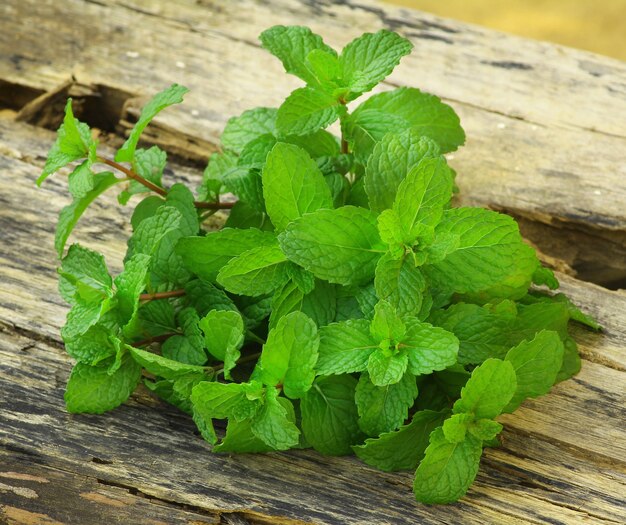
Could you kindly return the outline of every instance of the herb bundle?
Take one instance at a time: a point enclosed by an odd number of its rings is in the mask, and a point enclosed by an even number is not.
[[[187,88],[175,84],[151,99],[114,159],[101,157],[88,126],[73,117],[71,99],[38,183],[70,163],[80,160],[68,177],[73,201],[60,212],[55,243],[60,258],[59,291],[71,306],[62,334],[68,354],[76,360],[64,395],[69,412],[101,413],[123,404],[141,381],[156,395],[192,415],[202,436],[219,452],[262,452],[310,447],[328,456],[354,453],[366,463],[387,471],[415,469],[414,493],[424,503],[449,503],[463,496],[476,476],[483,447],[496,445],[502,426],[496,418],[513,411],[527,398],[546,394],[554,383],[571,377],[581,367],[576,345],[567,332],[570,319],[598,328],[564,296],[546,291],[559,286],[551,271],[541,266],[533,249],[523,242],[514,219],[487,209],[451,206],[456,177],[443,155],[461,146],[466,138],[454,111],[436,97],[410,87],[377,93],[349,111],[347,105],[380,83],[413,47],[407,40],[386,29],[354,39],[338,54],[307,28],[276,26],[261,34],[261,43],[307,85],[292,92],[279,108],[255,108],[229,120],[221,138],[222,150],[212,155],[195,194],[182,183],[166,187],[162,180],[168,156],[159,147],[137,148],[142,131],[163,108],[181,102]],[[134,209],[123,271],[113,279],[101,254],[74,243],[65,251],[66,240],[83,212],[102,193],[117,185],[121,205],[136,195],[142,197]],[[202,223],[219,209],[230,209],[222,229],[206,231]],[[225,434],[215,432],[214,420],[227,420]],[[339,120],[341,139],[325,130]],[[223,202],[223,194],[235,195],[236,202]]]

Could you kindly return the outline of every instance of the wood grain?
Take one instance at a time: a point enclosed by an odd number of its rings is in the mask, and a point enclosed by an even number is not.
[[[577,327],[574,332],[584,359],[580,375],[555,387],[549,395],[525,403],[516,413],[504,417],[503,447],[486,450],[477,482],[459,504],[429,508],[413,501],[410,473],[389,474],[375,471],[353,458],[327,458],[310,451],[238,456],[213,455],[189,418],[139,390],[127,404],[103,416],[67,415],[61,396],[72,363],[63,350],[59,334],[67,309],[57,294],[53,235],[58,212],[69,200],[64,174],[54,175],[40,190],[33,186],[54,136],[51,131],[27,124],[53,125],[67,94],[72,95],[90,119],[101,127],[104,143],[117,144],[136,116],[143,97],[175,81],[192,88],[185,104],[166,113],[150,129],[147,137],[180,157],[166,174],[168,184],[181,180],[194,186],[201,179],[198,164],[218,145],[218,134],[228,117],[254,105],[276,105],[299,82],[282,76],[280,64],[259,48],[256,37],[269,23],[308,24],[337,48],[359,33],[389,27],[409,37],[417,47],[381,89],[413,84],[444,97],[459,112],[468,135],[467,145],[449,159],[458,171],[463,203],[502,209],[522,218],[523,229],[557,266],[617,282],[626,274],[626,127],[624,123],[626,66],[621,62],[541,42],[533,42],[449,20],[360,0],[230,2],[179,0],[72,0],[62,1],[8,0],[0,6],[0,271],[0,523],[277,524],[518,524],[626,523],[626,432],[625,427],[626,295],[560,274],[564,292],[605,327],[600,335]],[[113,192],[101,197],[80,223],[71,239],[104,252],[112,272],[119,271],[127,237],[130,208],[118,206]]]

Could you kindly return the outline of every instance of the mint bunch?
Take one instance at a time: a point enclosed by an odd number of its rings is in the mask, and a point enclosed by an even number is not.
[[[76,163],[68,178],[72,202],[61,211],[54,243],[61,259],[59,290],[71,306],[62,334],[68,354],[76,360],[64,395],[69,412],[101,413],[123,404],[141,381],[157,396],[189,413],[215,452],[263,452],[311,447],[328,455],[355,454],[365,462],[387,471],[415,469],[415,498],[426,503],[447,503],[462,497],[476,476],[483,447],[497,445],[498,415],[515,410],[524,399],[546,394],[554,383],[575,375],[581,365],[575,342],[567,333],[570,319],[599,328],[564,296],[548,292],[559,285],[551,271],[541,266],[533,249],[523,242],[514,219],[487,209],[454,207],[455,175],[443,155],[462,145],[465,137],[456,113],[438,98],[409,87],[375,94],[359,105],[348,104],[380,83],[413,47],[406,39],[386,30],[360,36],[338,54],[307,28],[276,26],[261,34],[261,43],[306,84],[289,95],[279,108],[255,108],[229,120],[222,136],[222,149],[211,157],[195,195],[185,184],[164,185],[166,153],[157,147],[137,148],[142,131],[162,109],[180,102],[187,90],[176,84],[153,97],[113,160],[100,155],[88,126],[73,117],[71,100],[39,182],[70,163]],[[112,278],[102,255],[74,243],[65,251],[66,241],[83,212],[101,194],[117,185],[121,204],[140,197],[131,218],[132,230],[122,273]],[[223,208],[230,211],[222,229],[206,231],[205,219]],[[339,121],[340,140],[325,129]],[[226,421],[226,432],[214,429],[215,421]]]

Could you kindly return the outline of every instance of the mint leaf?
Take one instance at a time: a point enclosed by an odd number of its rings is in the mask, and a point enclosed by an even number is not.
[[[481,306],[473,304],[457,303],[444,310],[437,310],[431,317],[431,322],[454,334],[459,340],[458,362],[462,364],[479,364],[490,357],[503,358],[510,347],[509,340],[509,334],[515,319],[515,312],[499,311],[488,306]]]
[[[264,246],[271,246],[275,244],[275,236],[269,232],[263,232],[255,228],[242,229],[230,228],[225,228],[216,232],[211,232],[202,237],[184,237],[179,240],[176,247],[176,252],[182,259],[183,263],[187,269],[200,277],[209,281],[214,281],[222,267],[232,259],[251,249]]]
[[[120,341],[116,336],[112,335],[107,327],[101,321],[91,327],[83,334],[73,339],[64,341],[67,353],[74,359],[87,365],[95,365],[116,354],[120,345]]]
[[[199,327],[199,319],[198,312],[193,308],[188,307],[179,311],[177,315],[178,321],[183,333],[171,336],[161,345],[161,353],[166,357],[184,363],[192,365],[204,365],[207,361],[207,355],[204,348],[204,339]]]
[[[244,111],[240,116],[230,118],[227,123],[221,137],[221,141],[224,148],[239,154],[249,142],[264,134],[271,134],[275,133],[276,109],[274,108],[259,107],[253,109]]]
[[[382,387],[375,386],[371,381],[368,374],[364,371],[359,380],[355,394],[355,398],[359,415],[359,426],[368,436],[377,436],[382,433],[394,430],[401,426],[408,416],[408,412],[418,394],[415,378],[412,374],[406,373],[400,382]]]
[[[139,224],[129,241],[129,254],[143,254],[151,256],[156,253],[160,243],[169,233],[178,229],[182,219],[182,215],[176,208],[168,206],[162,206],[158,208],[153,216],[145,219]]]
[[[133,158],[132,167],[137,174],[160,187],[163,187],[162,182],[162,177],[167,161],[167,154],[156,146],[146,149],[140,149],[136,150]],[[121,192],[117,199],[121,204],[126,204],[133,195],[152,191],[145,186],[134,180],[128,181],[128,188]]]
[[[350,454],[352,445],[358,441],[361,434],[358,424],[358,415],[354,399],[357,381],[349,375],[316,378],[312,387],[303,397],[301,401],[302,423],[302,430],[307,440],[319,453],[336,456]]]
[[[403,339],[406,333],[406,327],[403,321],[401,320],[396,311],[390,304],[384,301],[380,301],[375,305],[374,314],[370,328],[370,332],[373,338],[379,342],[386,341],[388,345],[390,343],[395,345]]]
[[[465,135],[460,125],[458,116],[450,106],[441,102],[439,98],[414,88],[403,87],[374,95],[358,106],[343,125],[351,140],[357,158],[367,158],[375,144],[388,132],[414,128],[420,135],[430,138],[438,144],[443,154],[455,150],[465,142]]]
[[[50,150],[43,170],[36,182],[38,186],[49,176],[68,164],[76,160],[90,156],[91,157],[95,156],[95,149],[97,144],[91,137],[91,133],[89,127],[75,118],[72,110],[72,100],[70,97],[66,102],[64,120],[57,132],[57,138]]]
[[[359,372],[366,369],[368,360],[371,354],[378,346],[377,342],[369,333],[369,321],[362,319],[353,319],[321,327],[319,333],[320,337],[319,356],[316,367],[317,375],[326,375]]]
[[[205,344],[208,351],[212,356],[224,363],[224,377],[231,380],[230,370],[234,368],[240,356],[240,349],[244,341],[244,324],[241,315],[233,311],[223,311],[213,310],[200,320],[199,325],[205,336]]]
[[[153,353],[129,346],[128,349],[134,360],[149,372],[157,376],[172,380],[188,374],[207,374],[204,367],[186,364],[163,357]]]
[[[311,319],[301,312],[292,312],[279,320],[275,327],[271,329],[259,360],[258,378],[266,385],[271,386],[281,385],[287,397],[294,399],[300,398],[311,388],[315,375],[314,367],[318,357],[319,339],[316,326]]]
[[[417,500],[423,503],[432,504],[441,504],[456,501],[464,495],[476,477],[482,452],[482,442],[470,435],[464,440],[458,443],[452,443],[446,440],[442,429],[435,429],[430,437],[430,443],[420,464],[416,471],[414,482],[414,493]]]
[[[509,403],[516,391],[517,386],[515,370],[510,362],[496,359],[488,359],[473,371],[471,376],[461,393],[461,398],[455,402],[453,409],[455,414],[468,413],[473,414],[476,419],[492,419],[498,416]]]
[[[316,85],[318,81],[315,72],[311,70],[311,64],[306,60],[312,51],[318,49],[336,57],[336,52],[324,43],[321,37],[313,33],[309,28],[301,26],[282,26],[278,25],[264,31],[260,36],[262,46],[282,61],[285,70],[289,73],[297,76],[310,85]]]
[[[117,291],[115,296],[117,300],[120,319],[120,325],[123,327],[129,326],[132,331],[132,325],[136,322],[139,304],[139,296],[145,288],[150,257],[143,254],[136,254],[129,259],[125,263],[124,271],[116,277],[115,284]]]
[[[404,316],[408,315],[416,316],[421,308],[426,287],[426,281],[420,269],[414,265],[410,256],[404,256],[399,259],[395,259],[389,254],[385,254],[378,262],[375,273],[375,287],[377,295],[380,299],[389,302],[397,311],[399,315]]]
[[[97,302],[112,295],[112,279],[109,273],[103,255],[78,244],[71,245],[58,270],[60,276],[59,289],[62,296],[68,303],[75,305],[77,301],[92,302]]]
[[[384,433],[377,438],[368,438],[363,445],[353,447],[355,454],[367,464],[388,472],[415,469],[421,460],[428,445],[431,432],[442,424],[445,417],[444,413],[428,410],[424,410],[415,413],[410,423],[401,427],[396,431]]]
[[[78,221],[89,205],[100,195],[114,185],[121,181],[109,172],[104,172],[94,176],[94,184],[92,189],[81,197],[75,200],[69,205],[64,207],[60,212],[55,235],[55,248],[60,258],[61,257],[67,240],[71,232]]]
[[[519,277],[528,286],[537,263],[535,252],[522,241],[517,224],[511,217],[488,210],[477,208],[458,208],[445,211],[441,222],[436,229],[436,236],[443,234],[457,236],[459,240],[457,248],[446,256],[442,261],[423,267],[426,274],[441,288],[459,293],[479,292],[504,281],[511,276]],[[526,265],[530,260],[530,268]]]
[[[286,257],[277,245],[254,248],[245,252],[229,261],[220,271],[217,277],[217,282],[230,292],[243,295],[256,296],[270,293],[284,284],[288,277],[286,271]]]
[[[505,360],[512,364],[516,375],[517,388],[511,400],[504,410],[509,413],[517,409],[524,399],[531,397],[537,397],[547,393],[555,382],[559,371],[562,367],[564,348],[558,333],[551,331],[543,330],[537,334],[533,340],[522,342],[507,353]]]
[[[417,375],[429,374],[433,372],[442,370],[456,363],[459,346],[459,341],[452,333],[429,324],[421,322],[416,319],[406,319],[406,333],[399,346],[408,354],[408,368],[412,374]]]
[[[581,367],[581,359],[577,349],[577,344],[570,336],[564,340],[564,347],[563,362],[556,379],[556,382],[563,381],[572,377],[580,371]]]
[[[343,81],[350,89],[352,93],[347,99],[351,100],[371,89],[389,75],[398,64],[401,58],[411,52],[413,46],[408,40],[393,32],[383,29],[375,33],[366,33],[349,43],[343,50],[339,59],[343,75]]]
[[[87,304],[82,302],[75,304],[67,314],[66,324],[61,328],[61,334],[64,341],[70,341],[86,333],[91,327],[97,323],[100,319],[112,306],[111,301],[107,298],[100,302]]]
[[[264,196],[267,212],[276,228],[282,230],[292,221],[300,217],[306,213],[313,212],[321,208],[332,208],[332,198],[328,187],[316,164],[304,150],[296,146],[279,142],[273,148],[267,158],[262,175]]]
[[[134,390],[139,381],[141,373],[141,367],[131,358],[129,354],[125,354],[118,369],[114,373],[109,373],[109,366],[90,366],[80,362],[75,365],[69,378],[65,395],[65,400],[68,412],[73,413],[102,413],[117,407],[126,401]]]
[[[450,418],[446,419],[442,427],[445,438],[451,443],[460,443],[464,441],[469,427],[474,420],[473,414],[462,413],[452,415]]]
[[[435,227],[440,221],[444,211],[451,199],[453,182],[452,173],[443,156],[434,158],[424,158],[413,168],[409,172],[399,186],[393,207],[399,218],[402,227],[411,239],[419,238],[424,231]]]
[[[228,423],[225,436],[221,443],[213,448],[213,451],[219,453],[263,453],[272,451],[273,448],[260,439],[253,433],[250,420],[238,421],[231,419]]]
[[[364,283],[373,277],[376,264],[382,252],[374,215],[367,210],[350,206],[346,206],[335,210],[319,210],[299,218],[288,225],[284,232],[279,235],[279,243],[288,259],[305,268],[321,279],[345,285]]]
[[[251,425],[251,429],[254,435],[275,450],[286,450],[298,445],[300,432],[295,424],[295,419],[293,416],[293,408],[289,400],[282,398],[278,398],[278,390],[274,388],[269,388],[266,392],[265,402],[260,409],[252,421]]]
[[[305,135],[326,128],[346,112],[345,106],[332,96],[323,91],[308,87],[297,89],[291,93],[279,108],[277,113],[276,124],[277,131],[281,136],[294,135]]]
[[[389,349],[382,350],[377,348],[370,356],[368,360],[367,368],[371,382],[375,385],[379,387],[395,384],[401,381],[407,369],[408,363],[408,357],[406,353],[401,352],[394,355],[390,353]]]
[[[169,106],[176,104],[181,103],[185,94],[189,91],[186,87],[176,84],[172,84],[171,86],[155,95],[143,108],[139,118],[130,133],[128,138],[123,145],[117,152],[115,158],[116,162],[132,162],[134,157],[137,144],[144,129],[159,112]]]
[[[436,142],[425,136],[416,128],[411,128],[399,130],[392,128],[389,133],[384,134],[375,145],[368,160],[364,179],[365,189],[368,196],[371,209],[375,211],[381,211],[392,207],[400,184],[411,170],[424,158],[437,158],[441,150]]]

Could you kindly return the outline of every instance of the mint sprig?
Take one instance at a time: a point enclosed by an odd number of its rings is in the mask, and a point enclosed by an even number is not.
[[[463,497],[477,474],[483,447],[494,445],[502,427],[497,418],[516,409],[527,398],[547,394],[554,383],[572,377],[581,367],[575,343],[568,333],[570,319],[598,330],[598,325],[561,294],[551,294],[559,282],[524,241],[513,218],[490,210],[454,206],[455,174],[443,155],[463,145],[466,136],[453,109],[435,96],[407,87],[377,93],[358,105],[351,103],[389,75],[413,46],[405,38],[386,30],[360,36],[338,53],[307,28],[276,26],[261,34],[262,46],[279,58],[287,71],[305,81],[278,108],[256,107],[230,119],[223,132],[221,150],[211,156],[195,194],[183,184],[165,181],[167,153],[157,147],[139,148],[142,131],[161,110],[181,102],[187,89],[174,83],[147,103],[124,144],[112,159],[100,154],[88,126],[73,115],[71,99],[39,181],[73,164],[67,180],[73,201],[60,212],[55,245],[60,258],[59,291],[71,307],[61,333],[70,356],[76,361],[64,395],[69,412],[101,413],[123,404],[141,380],[157,396],[190,415],[215,452],[254,453],[309,447],[329,456],[354,453],[365,462],[386,471],[415,470],[414,493],[424,503],[447,503]],[[64,248],[81,215],[94,200],[114,186],[121,186],[119,204],[135,203],[123,272],[111,277],[102,254],[75,244]],[[223,228],[205,228],[205,220],[219,209],[230,210]],[[337,122],[340,138],[325,129]]]

